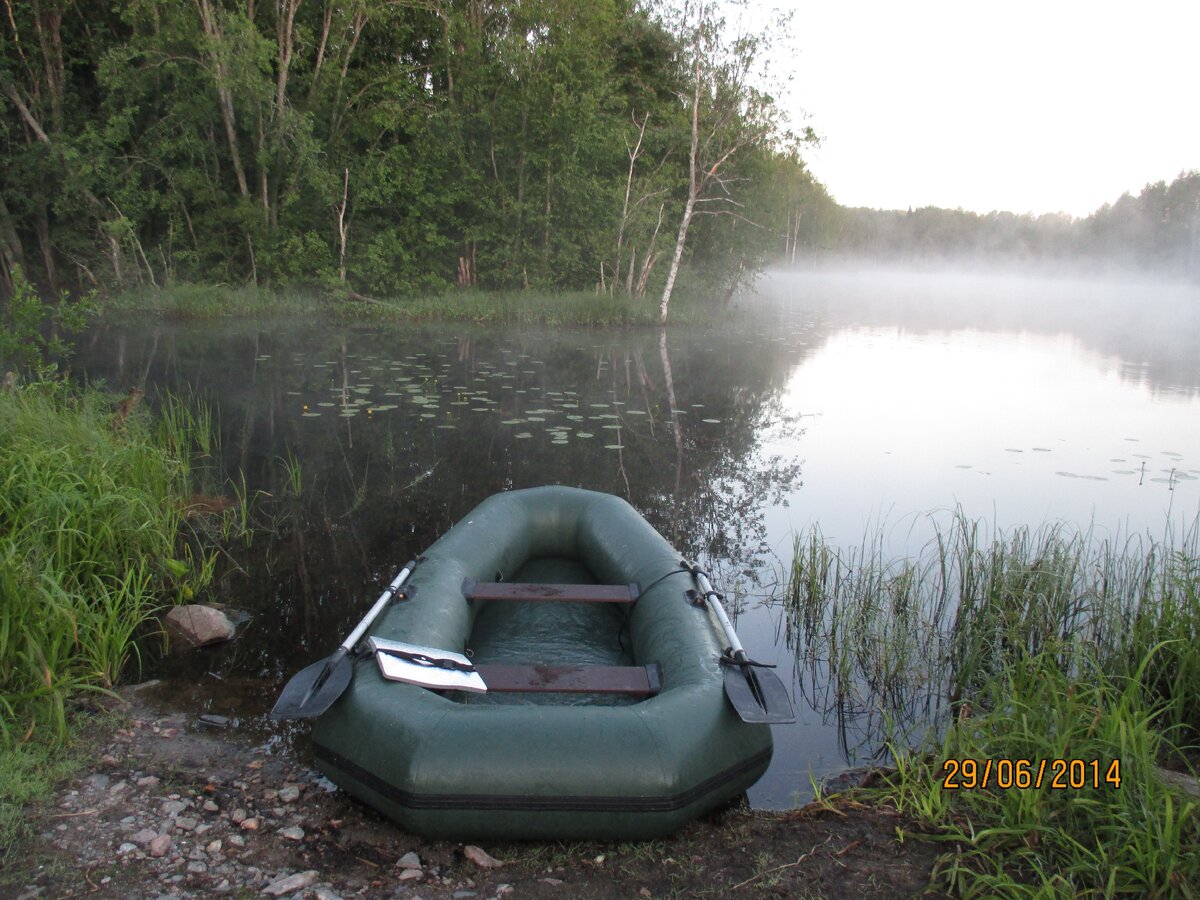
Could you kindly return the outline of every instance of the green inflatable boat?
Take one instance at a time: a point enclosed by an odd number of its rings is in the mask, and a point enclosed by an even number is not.
[[[319,710],[312,743],[319,768],[337,785],[418,835],[453,839],[646,839],[664,835],[743,792],[765,772],[773,752],[769,722],[790,720],[791,708],[779,679],[746,658],[705,575],[687,563],[628,503],[611,495],[564,487],[544,487],[498,494],[484,501],[403,571],[336,655],[297,674],[275,708],[280,717],[308,717],[303,708]]]

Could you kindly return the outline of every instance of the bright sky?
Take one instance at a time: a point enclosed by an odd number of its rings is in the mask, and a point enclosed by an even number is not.
[[[788,48],[781,49],[780,68],[794,71],[789,109],[823,136],[822,147],[805,154],[814,173],[843,205],[901,209],[929,205],[978,211],[1065,212],[1082,217],[1127,191],[1135,194],[1148,182],[1172,179],[1182,171],[1200,166],[1200,0],[856,0],[791,0],[795,9]],[[752,6],[788,6],[787,0],[751,0]]]

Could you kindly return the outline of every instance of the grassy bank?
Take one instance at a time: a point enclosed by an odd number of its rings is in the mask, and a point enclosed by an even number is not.
[[[872,541],[851,552],[835,552],[816,532],[797,540],[787,607],[796,644],[826,662],[830,686],[841,707],[856,713],[877,710],[899,771],[880,790],[880,799],[916,816],[949,848],[938,869],[943,888],[977,896],[1188,895],[1200,881],[1200,804],[1166,785],[1160,765],[1189,769],[1200,733],[1200,527],[1162,539],[1108,541],[1060,527],[986,535],[982,525],[959,517],[917,559],[887,560]]]
[[[151,312],[165,317],[202,319],[279,314],[322,316],[351,321],[459,321],[489,324],[608,325],[656,325],[658,321],[658,302],[648,298],[638,300],[625,296],[608,296],[589,291],[555,292],[537,290],[488,292],[474,289],[450,291],[443,294],[413,298],[365,298],[357,295],[281,292],[247,286],[180,285],[169,289],[136,291],[115,297],[107,304],[110,310],[130,312]],[[682,296],[671,303],[671,323],[694,323],[708,319],[706,308]]]
[[[20,806],[49,787],[53,773],[71,760],[65,746],[71,709],[80,698],[110,689],[137,655],[135,639],[146,632],[152,615],[163,606],[192,597],[211,576],[212,559],[204,557],[195,541],[184,541],[186,501],[192,490],[191,460],[196,436],[209,433],[206,420],[181,404],[169,402],[157,420],[133,408],[136,395],[123,402],[96,390],[79,391],[54,380],[0,391],[0,757],[0,845],[7,845],[21,819]]]
[[[192,489],[191,459],[194,435],[206,433],[207,425],[178,403],[170,403],[157,421],[132,409],[137,395],[123,402],[95,390],[77,391],[60,382],[47,381],[0,393],[0,655],[0,742],[9,747],[37,735],[65,736],[67,703],[82,693],[111,688],[136,650],[132,640],[159,606],[191,597],[211,574],[211,560],[199,556],[190,543],[179,540],[185,524],[185,506]]]

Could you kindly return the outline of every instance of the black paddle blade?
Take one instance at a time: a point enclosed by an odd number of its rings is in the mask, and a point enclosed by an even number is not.
[[[342,652],[310,665],[294,675],[284,688],[270,714],[273,719],[300,719],[317,717],[326,711],[343,693],[350,682],[353,672],[353,659]]]
[[[795,716],[790,699],[783,684],[774,672],[751,666],[728,665],[725,674],[725,691],[735,710],[744,722],[755,723],[781,724],[795,722]]]

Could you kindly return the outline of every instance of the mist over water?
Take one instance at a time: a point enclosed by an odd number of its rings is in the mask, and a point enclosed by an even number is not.
[[[898,535],[926,512],[958,508],[1002,526],[1067,521],[1083,526],[1160,532],[1167,522],[1196,515],[1200,447],[1200,286],[1032,278],[1008,273],[922,273],[882,270],[833,271],[772,273],[744,303],[786,330],[801,320],[824,339],[791,373],[782,406],[804,414],[804,435],[792,448],[803,460],[805,485],[785,517],[791,524],[818,525],[826,535],[848,544],[860,541],[868,527],[888,523]],[[897,551],[912,551],[929,529],[898,541]]]
[[[743,642],[754,657],[776,661],[796,692],[798,724],[777,728],[773,767],[749,795],[757,807],[785,807],[809,793],[809,778],[869,760],[878,749],[878,722],[840,715],[826,704],[826,672],[789,638],[779,601],[795,537],[814,527],[837,548],[880,541],[891,554],[915,554],[954,510],[1001,528],[1059,522],[1107,535],[1162,532],[1195,519],[1200,498],[1200,287],[1036,278],[1010,274],[822,270],[772,273],[712,326],[620,329],[483,328],[454,324],[332,326],[318,321],[110,322],[93,332],[78,349],[78,366],[119,389],[193,391],[217,410],[223,473],[245,473],[248,494],[261,492],[275,531],[248,550],[233,549],[242,571],[226,575],[221,599],[253,616],[234,647],[165,672],[183,704],[236,718],[270,745],[290,745],[291,734],[263,717],[285,676],[331,649],[404,560],[415,556],[482,499],[496,491],[559,482],[623,495],[684,553],[704,560],[727,591]],[[300,492],[288,493],[289,471],[299,471]]]
[[[795,313],[800,308],[837,328],[864,326],[892,327],[907,332],[950,332],[968,330],[1074,336],[1082,346],[1107,357],[1129,380],[1144,381],[1154,390],[1194,392],[1200,388],[1200,284],[1174,280],[1154,280],[1138,273],[1116,278],[1086,278],[1078,273],[1028,274],[1009,268],[959,268],[928,271],[865,265],[772,270],[744,300],[747,310],[769,309]]]

